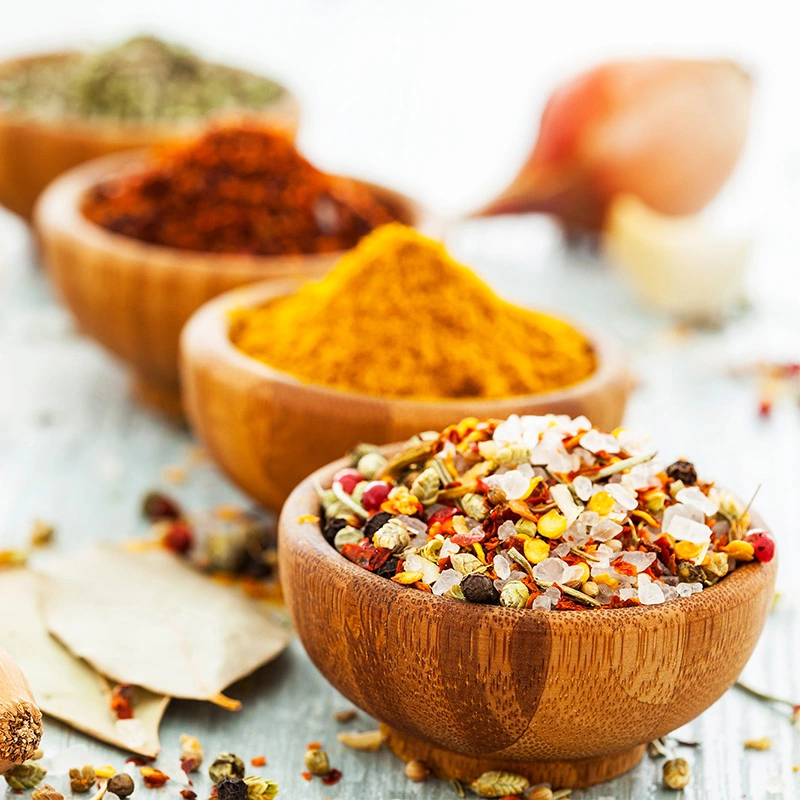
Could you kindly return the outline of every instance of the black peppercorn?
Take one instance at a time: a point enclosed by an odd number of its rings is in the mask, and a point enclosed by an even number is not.
[[[348,521],[342,517],[336,517],[326,522],[323,532],[324,537],[329,544],[333,545],[336,534],[343,528],[348,526]]]
[[[390,579],[395,575],[397,570],[398,558],[390,556],[376,572],[377,575]]]
[[[667,467],[666,472],[669,478],[682,481],[685,485],[690,486],[696,484],[697,480],[697,473],[693,464],[684,460],[679,460]]]
[[[480,573],[474,572],[465,576],[460,585],[463,593],[466,600],[472,603],[487,604],[491,604],[495,605],[499,603],[499,593],[494,586],[493,582],[487,575]]]
[[[118,773],[108,779],[107,787],[107,791],[116,795],[120,798],[126,798],[134,792],[134,783],[130,775],[126,773]]]
[[[218,800],[246,800],[247,794],[247,784],[241,778],[224,778],[217,786],[217,796]]]
[[[371,540],[374,535],[393,515],[387,512],[379,512],[372,516],[366,523],[363,529],[363,535]]]

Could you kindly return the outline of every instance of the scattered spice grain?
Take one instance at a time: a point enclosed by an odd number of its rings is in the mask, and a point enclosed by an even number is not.
[[[147,766],[140,767],[140,772],[147,788],[158,788],[162,786],[171,779],[168,776],[160,770]]]
[[[73,793],[85,793],[92,787],[96,779],[96,774],[92,765],[84,765],[80,768],[73,768],[69,769],[70,788]]]
[[[357,712],[353,709],[346,709],[340,711],[334,712],[333,716],[334,720],[340,723],[344,723],[349,722],[353,720],[358,716]]]
[[[337,735],[337,739],[344,745],[353,749],[367,751],[376,751],[380,749],[384,741],[384,735],[379,729],[361,732],[342,732]]]
[[[134,791],[134,783],[132,777],[128,774],[123,772],[112,776],[108,780],[107,787],[107,791],[115,795],[120,798],[128,798]]]
[[[179,757],[182,770],[187,774],[197,771],[202,764],[204,755],[202,746],[196,737],[185,734],[181,734],[180,739],[180,752]]]
[[[680,790],[686,787],[690,781],[691,775],[691,769],[689,763],[683,758],[669,759],[664,763],[662,771],[663,783],[666,788],[676,790]]]
[[[596,358],[591,345],[581,333],[562,320],[515,306],[499,298],[475,274],[452,259],[442,245],[398,223],[379,228],[340,260],[324,279],[301,287],[294,295],[278,298],[261,307],[236,311],[231,318],[230,339],[245,354],[307,382],[349,392],[414,399],[469,398],[497,398],[541,393],[564,387],[587,378],[595,370]]]
[[[247,796],[247,786],[242,778],[225,778],[216,785],[218,800],[246,800]]]
[[[405,768],[405,775],[411,780],[415,782],[423,782],[431,775],[431,769],[424,761],[418,760],[412,760],[407,762]]]
[[[244,779],[247,789],[247,800],[272,800],[278,793],[279,788],[276,782],[256,776],[249,776]]]
[[[31,800],[64,800],[64,795],[49,784],[42,784],[34,789],[31,795]]]
[[[242,760],[234,754],[226,751],[221,753],[209,766],[209,776],[213,784],[218,784],[223,780],[227,778],[244,778],[245,774],[245,766]]]
[[[256,756],[251,759],[251,766],[256,767],[262,767],[266,765],[266,760],[265,756],[261,755],[262,756]]]
[[[770,750],[772,747],[772,741],[770,737],[761,737],[763,738],[746,740],[743,745],[745,749],[763,751]]]

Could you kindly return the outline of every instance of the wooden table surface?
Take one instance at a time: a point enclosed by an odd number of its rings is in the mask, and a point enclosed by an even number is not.
[[[759,289],[754,295],[755,309],[724,331],[680,336],[668,321],[645,316],[613,275],[588,254],[563,251],[550,233],[520,222],[501,222],[460,232],[454,239],[459,253],[502,291],[522,301],[563,310],[578,320],[604,326],[624,339],[631,349],[640,384],[630,403],[626,421],[631,428],[649,431],[665,455],[690,457],[702,472],[746,497],[762,484],[756,505],[772,527],[779,544],[781,598],[744,676],[751,684],[800,701],[800,618],[796,591],[800,553],[796,507],[800,496],[800,408],[788,402],[780,403],[769,420],[758,419],[756,387],[728,375],[729,366],[757,358],[799,358],[798,300],[782,284],[786,263],[767,247],[758,256]],[[137,510],[144,490],[162,485],[192,510],[243,499],[210,465],[190,470],[186,484],[173,487],[162,478],[164,468],[187,464],[195,443],[189,433],[134,405],[123,369],[75,330],[55,301],[43,273],[35,268],[28,234],[16,220],[0,217],[0,548],[24,543],[35,517],[50,521],[57,527],[56,549],[69,552],[98,540],[118,540],[145,532]],[[403,775],[403,765],[387,752],[365,753],[349,750],[335,741],[338,730],[369,730],[375,723],[362,714],[346,726],[333,721],[332,713],[351,706],[319,676],[296,640],[282,657],[228,692],[245,703],[242,712],[232,713],[198,702],[174,701],[160,730],[164,752],[158,763],[174,773],[180,733],[198,735],[209,759],[225,748],[247,759],[264,754],[269,765],[259,772],[281,784],[280,798],[411,799],[455,798],[453,787],[435,780],[413,785]],[[692,763],[693,779],[683,797],[716,800],[800,795],[800,730],[780,714],[734,689],[680,734],[702,746],[678,751]],[[635,770],[614,782],[574,794],[578,799],[675,797],[660,787],[661,761],[646,758]],[[93,763],[121,765],[124,755],[48,719],[44,746],[50,755],[74,744],[87,744]],[[334,787],[306,783],[300,775],[305,744],[320,740],[344,778]],[[767,735],[774,741],[768,752],[743,751],[743,740]],[[124,590],[124,585],[93,583],[97,597]],[[177,797],[176,783],[160,789],[162,796]],[[624,709],[608,725],[625,725]],[[199,798],[207,797],[207,779],[197,789]],[[138,789],[140,800],[150,791]]]

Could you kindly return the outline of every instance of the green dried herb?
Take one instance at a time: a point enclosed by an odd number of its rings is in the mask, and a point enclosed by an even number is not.
[[[525,791],[530,785],[528,779],[523,776],[508,772],[500,771],[487,771],[472,783],[471,788],[478,796],[488,798],[498,798],[510,795],[518,795]]]
[[[273,800],[278,793],[279,788],[276,782],[256,776],[250,776],[243,779],[247,787],[247,800]]]

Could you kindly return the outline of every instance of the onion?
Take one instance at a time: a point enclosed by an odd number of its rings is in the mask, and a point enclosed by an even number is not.
[[[657,213],[682,216],[698,212],[714,197],[731,174],[746,140],[752,93],[752,77],[734,62],[657,59],[606,64],[581,75],[554,91],[543,112],[538,140],[527,162],[509,187],[476,215],[490,215],[541,212],[556,214],[569,226],[600,229],[609,200],[618,193],[635,194]]]

